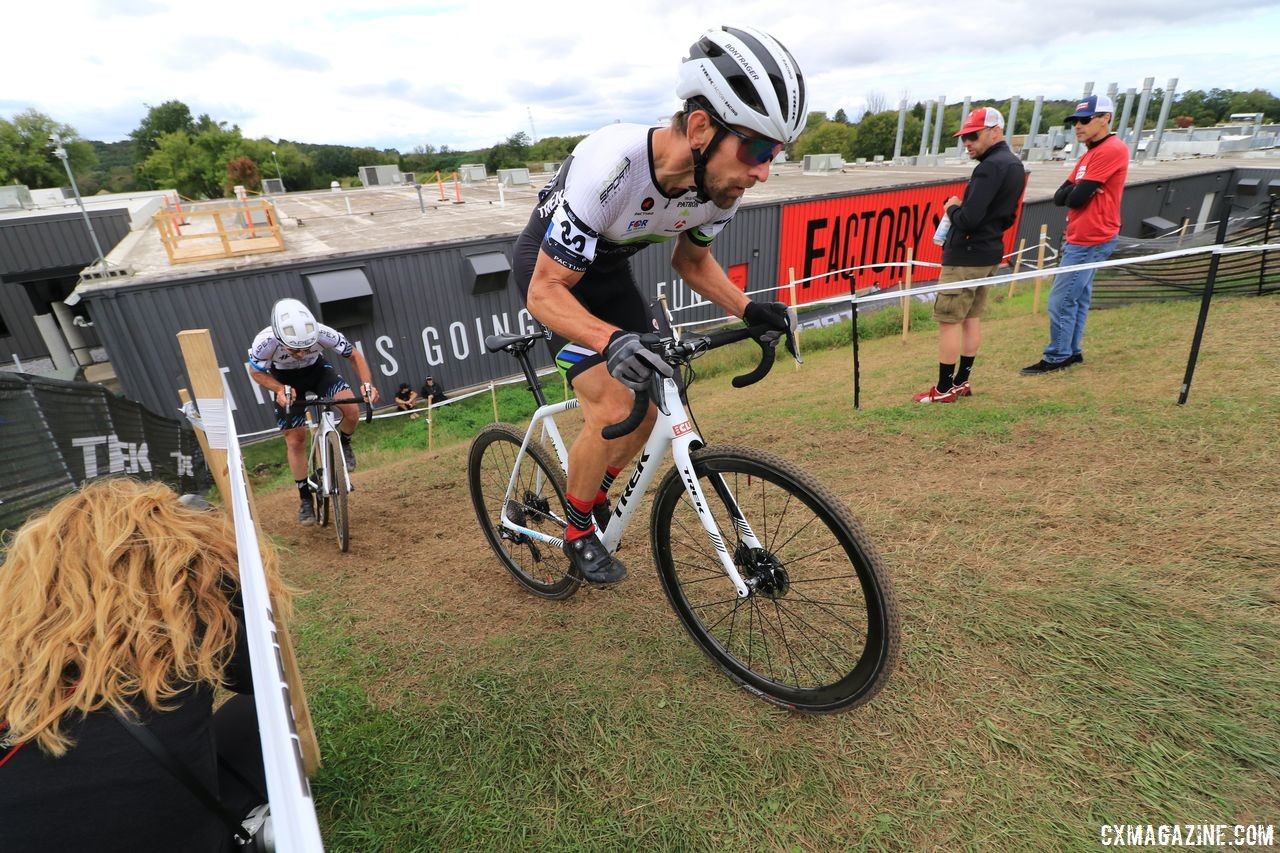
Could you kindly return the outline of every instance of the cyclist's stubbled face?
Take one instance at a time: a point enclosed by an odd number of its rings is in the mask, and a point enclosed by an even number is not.
[[[737,152],[745,144],[735,134],[730,133],[725,135],[710,158],[705,181],[707,192],[713,202],[719,207],[725,209],[731,208],[756,182],[766,182],[769,176],[771,161],[749,164]]]

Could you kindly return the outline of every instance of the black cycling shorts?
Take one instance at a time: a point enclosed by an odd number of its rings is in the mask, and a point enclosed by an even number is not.
[[[278,427],[282,430],[305,427],[305,408],[304,400],[306,393],[311,392],[320,397],[330,398],[344,390],[349,390],[350,386],[337,370],[325,360],[320,359],[307,367],[291,370],[273,369],[269,371],[273,377],[284,384],[295,389],[297,395],[294,402],[287,411],[272,400]]]
[[[606,268],[591,266],[570,292],[586,310],[594,316],[623,330],[641,333],[653,331],[656,327],[632,274],[629,261],[624,260]],[[553,333],[549,343],[551,354],[569,382],[586,369],[606,361],[602,354]],[[528,227],[517,241],[514,252],[514,273],[523,297],[527,300],[528,289],[541,246],[543,234]]]

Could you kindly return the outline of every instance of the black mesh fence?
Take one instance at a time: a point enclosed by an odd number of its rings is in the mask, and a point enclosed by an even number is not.
[[[1100,269],[1095,278],[1092,299],[1094,303],[1152,299],[1201,298],[1208,276],[1212,253],[1198,254]],[[1213,295],[1261,295],[1280,291],[1280,249],[1221,254]],[[1280,199],[1272,198],[1229,218],[1224,245],[1228,247],[1266,245],[1280,242]],[[1147,239],[1121,236],[1110,259],[1140,259],[1147,255],[1216,244],[1217,227],[1210,227],[1195,233],[1174,233]]]
[[[156,416],[137,403],[113,396],[101,385],[62,381],[16,373],[0,373],[0,435],[4,446],[0,458],[0,530],[15,530],[30,514],[50,504],[85,481],[114,474],[163,481],[179,492],[203,492],[211,482],[193,430],[183,421]]]

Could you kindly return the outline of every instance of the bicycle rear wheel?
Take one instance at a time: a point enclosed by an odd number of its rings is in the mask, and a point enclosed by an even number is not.
[[[326,455],[328,464],[331,470],[333,520],[339,546],[342,552],[347,552],[349,547],[348,486],[346,469],[342,462],[342,450],[338,432],[334,430],[328,433],[326,439]]]
[[[857,520],[825,486],[782,458],[747,447],[708,447],[693,453],[694,470],[728,550],[752,593],[739,599],[675,469],[670,470],[657,490],[653,509],[652,544],[662,586],[681,623],[704,652],[739,685],[765,700],[798,711],[829,714],[864,704],[884,686],[897,660],[899,630],[896,603],[883,562]],[[742,542],[743,521],[754,533],[762,548],[751,549]],[[740,523],[730,509],[734,504],[742,510]]]
[[[540,445],[530,444],[521,463],[519,476],[507,501],[507,490],[524,435],[512,425],[498,423],[487,426],[473,439],[468,458],[468,483],[477,518],[493,550],[518,583],[534,594],[549,599],[564,599],[576,591],[581,581],[571,574],[571,564],[560,548],[501,527],[500,518],[504,509],[509,520],[524,527],[563,538],[567,515],[563,475]]]

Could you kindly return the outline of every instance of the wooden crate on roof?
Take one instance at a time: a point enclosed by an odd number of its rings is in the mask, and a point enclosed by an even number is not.
[[[203,209],[193,206],[184,209],[166,206],[152,215],[171,264],[187,263],[211,259],[284,251],[284,239],[273,207],[266,199],[253,202],[221,202]]]

